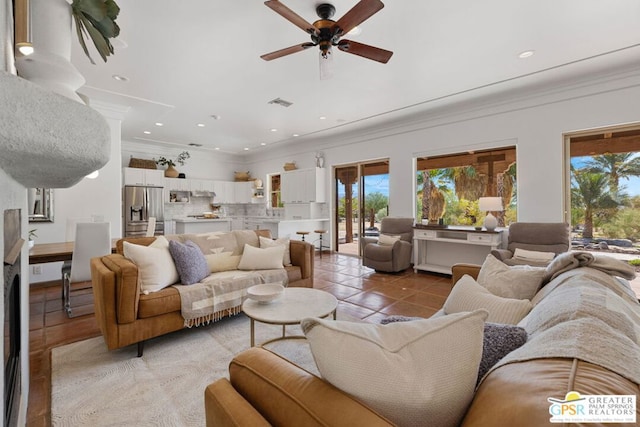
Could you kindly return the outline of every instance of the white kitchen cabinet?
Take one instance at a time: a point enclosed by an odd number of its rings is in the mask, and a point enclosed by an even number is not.
[[[326,202],[326,189],[325,185],[326,177],[326,169],[322,168],[311,168],[309,169],[301,169],[285,172],[281,174],[281,196],[283,203],[308,203],[313,202],[322,203]]]
[[[224,181],[213,181],[213,191],[217,194],[213,201],[217,204],[225,204],[234,203],[234,182]]]
[[[164,187],[164,171],[151,169],[133,168],[125,167],[123,170],[123,177],[124,185],[133,186],[145,186]]]
[[[193,191],[202,191],[215,192],[214,185],[214,181],[212,180],[196,179],[190,179],[190,190]]]
[[[175,230],[177,234],[194,233],[224,232],[231,231],[231,220],[227,219],[204,219],[200,220],[182,219],[175,219]]]
[[[187,179],[173,178],[164,178],[164,187],[170,190],[181,191],[191,191],[190,184],[191,180]]]
[[[252,199],[253,191],[253,182],[233,182],[234,192],[234,198],[232,203],[242,204],[243,203],[251,203]]]

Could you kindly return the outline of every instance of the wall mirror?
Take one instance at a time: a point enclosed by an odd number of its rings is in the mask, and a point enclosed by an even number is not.
[[[53,197],[53,189],[39,188],[30,188],[28,191],[28,203],[29,215],[28,213],[29,222],[54,222]]]

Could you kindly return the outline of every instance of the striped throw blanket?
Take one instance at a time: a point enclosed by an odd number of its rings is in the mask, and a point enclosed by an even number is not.
[[[241,310],[242,304],[246,297],[246,289],[254,285],[266,283],[281,283],[286,287],[288,283],[288,277],[285,269],[276,269],[272,270],[248,271],[237,270],[215,273],[207,277],[201,282],[190,285],[174,285],[180,294],[181,302],[181,313],[184,319],[184,327],[190,327],[204,325],[227,316],[238,314]]]

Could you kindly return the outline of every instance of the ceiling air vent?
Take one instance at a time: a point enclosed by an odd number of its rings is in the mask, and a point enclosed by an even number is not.
[[[194,147],[202,147],[202,144],[196,143],[190,143],[187,145]]]
[[[276,98],[268,102],[268,104],[276,104],[284,107],[288,107],[292,105],[292,102],[287,101],[280,98]]]

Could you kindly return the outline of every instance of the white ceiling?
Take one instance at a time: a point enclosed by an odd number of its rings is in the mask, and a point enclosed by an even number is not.
[[[352,130],[417,113],[423,113],[444,104],[503,91],[573,79],[590,73],[614,72],[640,63],[640,0],[447,0],[385,0],[385,8],[363,23],[361,35],[344,37],[395,52],[388,64],[382,64],[333,49],[333,79],[320,81],[318,51],[314,48],[268,62],[260,59],[260,55],[310,40],[308,35],[257,0],[212,1],[208,0],[116,0],[122,10],[117,21],[122,31],[114,42],[115,54],[104,64],[95,50],[90,51],[97,65],[92,65],[74,40],[72,61],[86,79],[86,86],[79,90],[94,99],[130,107],[122,124],[122,140],[186,147],[191,143],[203,144],[203,148],[238,154],[266,149],[274,144],[292,143],[331,132]],[[285,0],[284,4],[311,23],[317,19],[315,7],[323,1]],[[336,20],[356,4],[357,0],[333,0]],[[294,103],[287,108],[267,103],[277,97]],[[534,56],[519,60],[518,53],[534,49]],[[127,82],[115,81],[113,75],[126,76]]]

